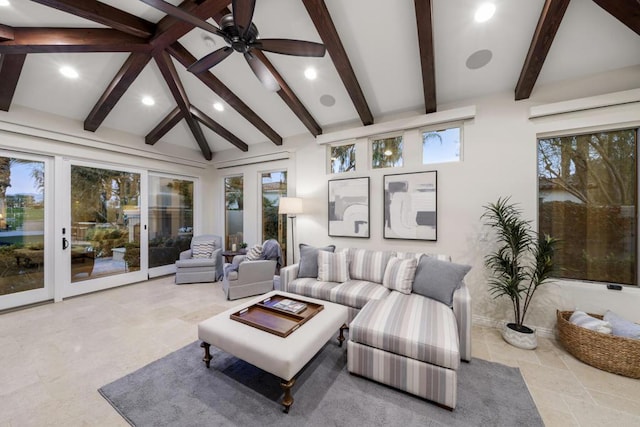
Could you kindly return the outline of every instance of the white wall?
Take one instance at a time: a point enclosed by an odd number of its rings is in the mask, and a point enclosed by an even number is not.
[[[592,76],[583,80],[539,88],[530,100],[514,102],[512,92],[438,107],[438,111],[471,105],[476,107],[476,117],[464,123],[463,162],[422,166],[419,131],[411,129],[405,133],[405,166],[397,169],[370,170],[367,163],[368,145],[366,139],[357,139],[357,172],[333,175],[327,173],[326,146],[318,144],[310,135],[286,140],[281,148],[266,144],[251,147],[252,155],[268,152],[285,151],[296,154],[286,162],[298,172],[295,177],[296,189],[289,192],[304,199],[304,213],[297,218],[296,241],[316,245],[335,244],[338,248],[354,246],[375,249],[398,249],[450,254],[455,262],[473,265],[466,279],[473,297],[474,320],[479,323],[492,324],[511,319],[510,305],[507,300],[492,300],[487,291],[487,272],[482,264],[492,244],[481,237],[487,233],[480,221],[484,206],[502,196],[512,196],[512,200],[521,204],[525,216],[537,227],[537,199],[536,142],[539,135],[630,125],[640,125],[640,102],[543,118],[529,119],[529,108],[534,105],[640,87],[640,68],[636,67],[600,76]],[[438,241],[434,242],[383,239],[383,174],[438,170]],[[603,284],[557,281],[539,289],[525,322],[543,333],[550,334],[555,324],[556,309],[582,309],[598,313],[612,309],[633,320],[640,321],[640,290],[626,286],[622,292],[609,291]],[[327,230],[327,181],[331,179],[370,176],[371,189],[370,206],[370,239],[328,237]],[[252,183],[246,189],[245,197],[257,200],[256,186]],[[239,167],[234,172],[246,171],[252,177],[260,167],[253,164],[245,169]],[[221,159],[242,157],[235,153],[225,153]],[[227,172],[218,171],[220,177]]]

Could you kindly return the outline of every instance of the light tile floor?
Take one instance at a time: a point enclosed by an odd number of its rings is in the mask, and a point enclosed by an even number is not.
[[[0,314],[0,427],[45,426],[124,426],[128,425],[98,393],[97,389],[197,339],[197,323],[242,301],[225,301],[220,283],[175,286],[173,275],[141,283],[8,313]],[[640,381],[607,373],[583,364],[566,353],[554,340],[540,339],[539,348],[534,351],[519,350],[505,343],[496,329],[473,327],[473,356],[519,367],[547,426],[640,426]]]

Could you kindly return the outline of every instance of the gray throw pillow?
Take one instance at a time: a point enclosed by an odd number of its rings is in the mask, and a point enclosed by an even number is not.
[[[441,261],[425,255],[421,257],[417,267],[413,284],[412,292],[442,302],[448,306],[452,306],[453,300],[453,293],[460,285],[464,277],[469,271],[471,267],[467,265],[461,265],[446,261]]]
[[[299,244],[300,256],[298,278],[318,278],[318,262],[317,255],[320,250],[334,253],[335,249],[335,245],[331,245],[324,247],[318,248],[305,244]]]

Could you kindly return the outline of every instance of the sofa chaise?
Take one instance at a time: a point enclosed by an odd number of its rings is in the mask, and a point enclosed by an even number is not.
[[[457,370],[461,360],[471,361],[471,296],[463,280],[470,267],[451,263],[448,256],[403,252],[379,251],[351,248],[332,253],[332,247],[316,250],[317,276],[313,268],[309,269],[309,259],[313,260],[313,254],[305,258],[302,244],[300,263],[285,267],[281,271],[281,290],[345,305],[349,310],[348,368],[350,372],[422,397],[450,409],[455,408],[457,401]]]

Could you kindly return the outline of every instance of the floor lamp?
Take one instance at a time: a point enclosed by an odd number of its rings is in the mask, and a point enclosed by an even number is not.
[[[302,213],[302,199],[295,197],[281,197],[279,200],[279,207],[278,214],[286,214],[291,220],[291,225],[292,245],[293,249],[292,254],[292,259],[294,265],[295,263],[295,247],[294,224],[294,220],[296,217],[296,215]]]

